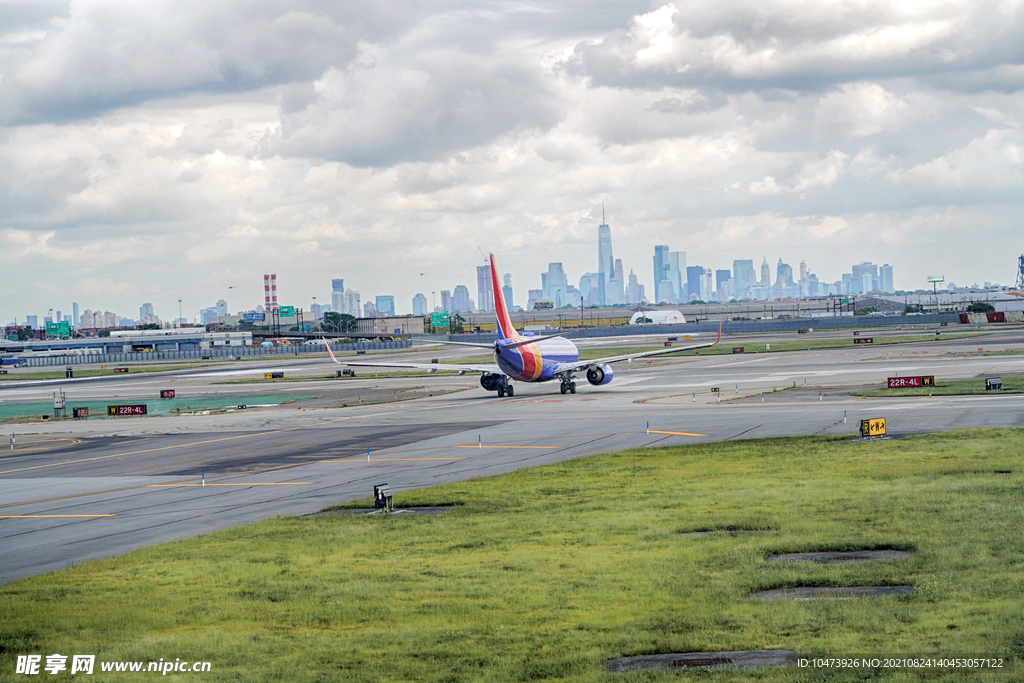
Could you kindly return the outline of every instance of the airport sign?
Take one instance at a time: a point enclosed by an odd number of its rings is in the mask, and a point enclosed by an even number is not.
[[[450,326],[449,312],[435,312],[430,314],[430,323],[432,327],[446,327]]]
[[[877,418],[875,419],[871,419],[861,420],[860,425],[860,432],[862,437],[869,437],[882,436],[886,434],[886,423],[885,418]]]
[[[76,407],[72,409],[73,411],[73,418],[78,419],[87,418],[89,414],[89,410],[88,407]]]
[[[160,399],[170,399],[175,398],[175,390],[160,390]]]
[[[891,377],[887,378],[888,388],[900,388],[923,387],[929,387],[934,386],[934,376],[909,376],[907,377]]]
[[[295,306],[279,306],[279,317],[295,317]]]
[[[108,415],[117,416],[146,415],[148,414],[147,407],[144,403],[140,405],[111,405],[107,407],[107,411]]]
[[[256,322],[265,320],[265,313],[243,313],[243,322]]]
[[[856,338],[853,340],[855,344],[873,344],[873,338],[868,337],[866,338]]]

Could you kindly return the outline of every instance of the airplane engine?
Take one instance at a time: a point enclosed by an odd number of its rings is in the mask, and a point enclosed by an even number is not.
[[[496,391],[500,383],[500,376],[496,374],[481,374],[480,385],[486,390],[491,391]]]
[[[608,365],[600,367],[592,367],[588,369],[586,376],[589,383],[593,385],[601,385],[610,383],[613,378],[613,369]]]

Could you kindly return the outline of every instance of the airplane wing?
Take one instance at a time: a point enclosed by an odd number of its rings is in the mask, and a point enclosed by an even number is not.
[[[682,347],[675,347],[609,357],[560,364],[553,370],[556,374],[569,371],[577,371],[592,366],[597,366],[624,361],[630,361],[634,359],[681,352],[691,350],[711,347],[719,343],[721,336],[721,321],[716,342],[710,342]]]
[[[340,361],[335,357],[328,344],[324,341],[331,359],[335,364],[348,366],[369,367],[384,367],[427,370],[430,374],[440,369],[456,370],[461,374],[467,372],[480,372],[486,374],[504,374],[497,365],[434,364],[377,362],[358,362]]]

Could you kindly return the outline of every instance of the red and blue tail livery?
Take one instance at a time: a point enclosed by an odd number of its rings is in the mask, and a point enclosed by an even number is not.
[[[597,386],[608,384],[613,380],[612,363],[715,346],[721,339],[721,322],[716,341],[691,346],[670,348],[583,361],[580,361],[578,348],[570,340],[563,338],[573,330],[545,336],[535,336],[531,333],[519,334],[513,324],[501,289],[494,255],[490,254],[490,263],[495,312],[497,321],[497,339],[492,343],[444,341],[440,343],[487,348],[493,351],[495,365],[470,365],[446,364],[443,368],[457,370],[462,374],[469,372],[481,372],[481,385],[484,389],[496,392],[498,397],[515,396],[515,383],[559,381],[561,394],[576,393],[575,373],[583,373],[590,384]],[[328,352],[335,363],[352,366],[389,367],[417,369],[424,369],[432,374],[440,367],[434,364],[354,362],[344,362],[336,360],[328,345]]]

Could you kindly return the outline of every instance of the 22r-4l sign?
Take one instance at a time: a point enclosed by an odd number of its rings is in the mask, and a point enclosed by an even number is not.
[[[888,388],[901,388],[924,387],[929,387],[934,386],[934,376],[909,376],[907,377],[891,377],[887,378]]]

